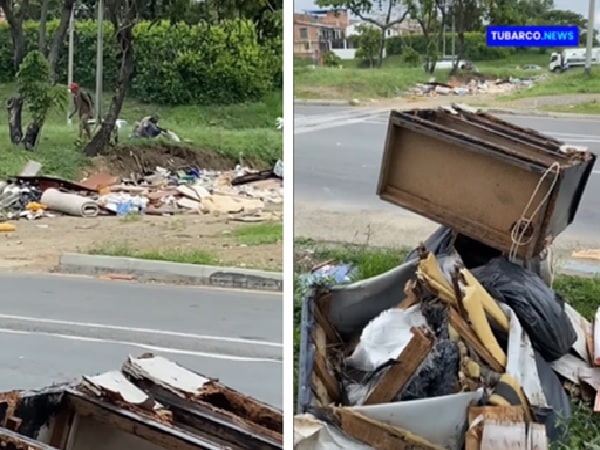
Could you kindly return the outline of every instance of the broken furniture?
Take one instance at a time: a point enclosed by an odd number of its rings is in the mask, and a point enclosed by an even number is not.
[[[567,147],[560,141],[485,114],[470,112],[456,107],[452,109],[391,111],[377,192],[382,199],[415,212],[506,253],[516,249],[516,256],[527,261],[544,250],[548,238],[555,238],[572,222],[596,158],[593,153]]]
[[[241,450],[262,449],[266,450],[283,449],[281,412],[254,399],[161,357],[145,354],[138,358],[129,357],[120,370],[83,378],[80,383],[57,386],[33,392],[12,391],[0,395],[0,447],[22,450],[97,450],[129,449],[152,450],[232,449]]]

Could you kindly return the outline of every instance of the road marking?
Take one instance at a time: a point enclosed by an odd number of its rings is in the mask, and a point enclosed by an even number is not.
[[[0,314],[0,319],[17,320],[27,322],[32,322],[44,324],[62,325],[83,328],[94,328],[118,331],[134,332],[160,335],[201,340],[208,340],[241,344],[250,345],[259,345],[278,348],[282,348],[284,344],[280,343],[266,341],[249,339],[228,337],[201,335],[193,333],[177,332],[157,329],[133,327],[128,327],[96,323],[78,322],[44,318],[38,318],[34,317]]]
[[[126,345],[136,347],[148,351],[184,355],[244,362],[273,363],[277,363],[281,364],[282,360],[271,358],[264,358],[244,357],[229,355],[218,353],[213,353],[194,351],[169,347],[155,346],[137,342],[111,339],[97,338],[93,338],[82,336],[66,335],[66,334],[47,332],[32,332],[0,328],[0,333],[12,334],[44,336],[76,341],[117,345]]]

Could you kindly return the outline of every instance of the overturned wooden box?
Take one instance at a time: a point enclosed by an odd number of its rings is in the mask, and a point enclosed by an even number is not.
[[[522,236],[517,255],[522,259],[531,259],[545,247],[548,237],[556,237],[573,221],[596,158],[593,153],[570,147],[559,141],[532,130],[519,127],[486,114],[453,108],[434,110],[391,111],[377,192],[382,199],[417,213],[504,252],[509,252],[517,235]],[[524,217],[532,220],[528,225],[519,220]]]
[[[0,448],[20,450],[97,450],[112,449],[161,450],[229,449],[242,450],[256,449],[273,450],[283,448],[281,412],[252,398],[165,359],[146,354],[138,358],[129,357],[122,369],[84,378],[79,383],[67,384],[32,392],[13,391],[0,394]]]

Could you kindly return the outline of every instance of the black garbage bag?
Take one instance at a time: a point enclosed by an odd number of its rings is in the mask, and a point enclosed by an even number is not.
[[[428,237],[424,244],[427,250],[436,256],[444,254],[449,254],[454,251],[453,242],[453,230],[445,226],[441,226]],[[417,249],[413,249],[406,257],[406,261],[410,261],[418,258]]]
[[[571,402],[560,380],[551,367],[542,357],[539,353],[534,351],[535,359],[540,383],[548,406],[547,408],[533,407],[533,412],[537,422],[545,425],[548,439],[552,442],[556,442],[560,440],[562,434],[568,430],[564,429],[572,415],[571,406]],[[562,420],[557,423],[558,419]]]
[[[499,301],[508,305],[514,311],[531,340],[534,348],[539,351],[542,356],[546,361],[551,362],[559,358],[568,352],[577,338],[571,322],[564,310],[564,303],[561,297],[548,287],[539,276],[517,265],[512,263],[502,256],[493,259],[483,266],[473,269],[472,273],[492,297]]]
[[[443,255],[449,255],[455,252],[460,256],[464,266],[468,269],[472,269],[484,265],[492,259],[501,255],[500,251],[469,237],[465,235],[459,234],[454,235],[453,230],[445,226],[440,226],[424,243],[426,249],[437,257]],[[417,250],[415,249],[407,255],[406,262],[417,258]]]

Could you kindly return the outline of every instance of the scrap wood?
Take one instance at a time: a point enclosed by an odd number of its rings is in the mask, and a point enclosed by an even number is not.
[[[600,260],[600,249],[584,249],[586,250],[573,251],[572,253],[572,257],[574,258],[581,259],[585,259]]]
[[[540,381],[533,347],[529,337],[522,327],[516,314],[507,306],[504,307],[510,312],[510,326],[507,349],[507,354],[506,373],[512,376],[522,387],[523,392],[530,406],[542,407],[543,408],[548,406],[545,394]]]
[[[505,367],[506,362],[506,355],[498,343],[491,329],[487,316],[491,317],[503,330],[508,331],[508,320],[501,309],[469,271],[465,269],[459,272],[465,282],[463,304],[472,327],[476,335],[497,364],[495,366]],[[444,301],[452,307],[458,307],[458,302],[454,290],[443,275],[434,255],[429,252],[419,263],[417,274],[418,278],[422,280]]]
[[[484,424],[486,420],[509,422],[523,422],[525,419],[523,409],[517,406],[470,406],[468,413],[468,421],[469,427],[465,435],[465,450],[480,450],[482,438]]]
[[[544,450],[548,448],[548,444],[545,426],[537,423],[531,423],[528,427],[525,422],[506,422],[491,420],[485,422],[483,432],[481,446],[481,450],[493,450],[500,449],[507,450],[511,449]]]
[[[430,251],[425,258],[420,261],[417,270],[417,275],[418,279],[423,280],[442,300],[457,308],[457,302],[453,287],[449,284],[441,270],[435,257]],[[508,320],[497,303],[485,290],[471,273],[466,268],[459,271],[466,285],[471,287],[477,291],[478,297],[482,304],[486,314],[494,320],[504,331],[508,331],[509,326]]]
[[[397,394],[401,391],[412,376],[432,349],[434,341],[433,337],[422,328],[411,327],[412,337],[404,349],[391,366],[384,374],[369,394],[364,403],[366,405],[385,403],[392,401]]]
[[[569,318],[578,338],[571,348],[578,354],[578,356],[587,361],[591,360],[594,351],[589,352],[587,341],[592,332],[592,327],[590,323],[569,304],[565,302],[564,308],[566,313]]]
[[[488,400],[488,404],[496,406],[519,406],[523,409],[526,421],[531,421],[531,412],[529,406],[528,400],[518,380],[508,373],[504,373],[500,378]]]
[[[448,308],[449,316],[449,323],[470,348],[493,370],[500,373],[504,372],[504,367],[499,363],[497,362],[489,351],[481,342],[470,326],[466,322],[458,313],[454,308]]]
[[[588,367],[584,368],[583,367],[579,369],[579,378],[581,382],[583,388],[583,384],[587,385],[595,391],[594,412],[600,412],[600,369]]]
[[[594,346],[593,359],[593,365],[596,367],[600,366],[600,308],[598,308],[596,312],[594,317],[593,332],[593,342]]]
[[[341,428],[347,435],[372,447],[377,450],[412,450],[416,449],[425,450],[443,450],[443,448],[430,442],[419,436],[413,434],[408,431],[392,425],[372,419],[347,407],[334,408],[334,410]]]

